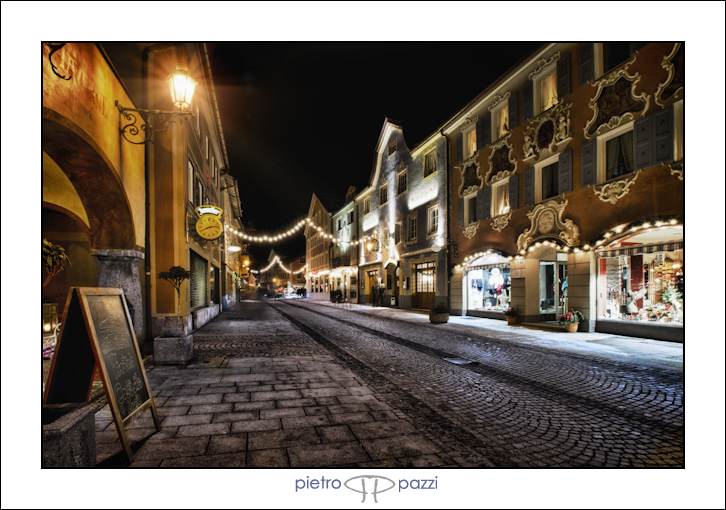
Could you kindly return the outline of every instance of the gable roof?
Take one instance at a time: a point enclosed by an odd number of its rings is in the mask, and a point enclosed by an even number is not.
[[[390,137],[391,133],[398,131],[403,136],[402,126],[400,122],[391,119],[386,116],[375,149],[375,156],[368,186],[355,196],[356,199],[367,193],[374,185],[378,178],[380,171],[382,156],[385,151],[383,145]]]

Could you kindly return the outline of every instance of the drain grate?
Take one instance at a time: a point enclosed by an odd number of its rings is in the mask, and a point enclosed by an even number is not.
[[[453,364],[461,365],[471,363],[474,361],[462,358],[442,358],[442,359]]]

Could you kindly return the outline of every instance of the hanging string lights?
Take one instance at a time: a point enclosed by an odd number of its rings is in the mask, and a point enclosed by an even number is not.
[[[286,240],[295,234],[306,225],[310,225],[314,229],[323,237],[330,240],[335,244],[362,244],[371,239],[375,239],[378,233],[377,228],[372,235],[364,236],[359,240],[350,242],[337,239],[333,235],[325,233],[323,228],[317,225],[309,219],[302,220],[286,231],[272,235],[262,235],[252,236],[233,228],[229,225],[226,225],[226,229],[233,234],[238,236],[244,240],[255,243],[275,243]]]
[[[289,269],[284,266],[278,256],[275,256],[268,266],[260,270],[254,270],[250,269],[250,273],[257,274],[266,272],[269,270],[276,264],[286,272],[289,274],[298,274],[303,272],[307,269],[307,264],[301,268],[294,271]]]

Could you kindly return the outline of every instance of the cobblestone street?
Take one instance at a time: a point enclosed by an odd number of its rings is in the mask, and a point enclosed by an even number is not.
[[[157,434],[148,410],[129,426],[136,467],[606,467],[683,467],[683,393],[682,366],[677,361],[680,345],[662,347],[677,354],[649,364],[643,354],[635,362],[598,351],[593,355],[541,346],[527,337],[531,330],[513,336],[510,330],[429,324],[421,314],[396,310],[336,307],[307,300],[241,302],[194,333],[194,359],[186,368],[155,366],[146,372],[162,419],[162,430]],[[98,466],[114,466],[121,462],[121,447],[107,406],[96,414]]]

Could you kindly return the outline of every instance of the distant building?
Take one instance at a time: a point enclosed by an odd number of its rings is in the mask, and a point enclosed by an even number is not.
[[[358,235],[358,214],[355,199],[356,187],[350,186],[346,196],[345,205],[332,215],[332,229],[335,242],[331,248],[333,252],[330,276],[331,290],[341,290],[344,302],[358,303],[358,256],[359,252]]]
[[[305,226],[304,233],[306,240],[307,279],[306,284],[308,294],[311,299],[330,300],[330,288],[329,275],[331,268],[330,262],[331,234],[331,215],[315,193],[313,193],[307,219],[311,221]]]

